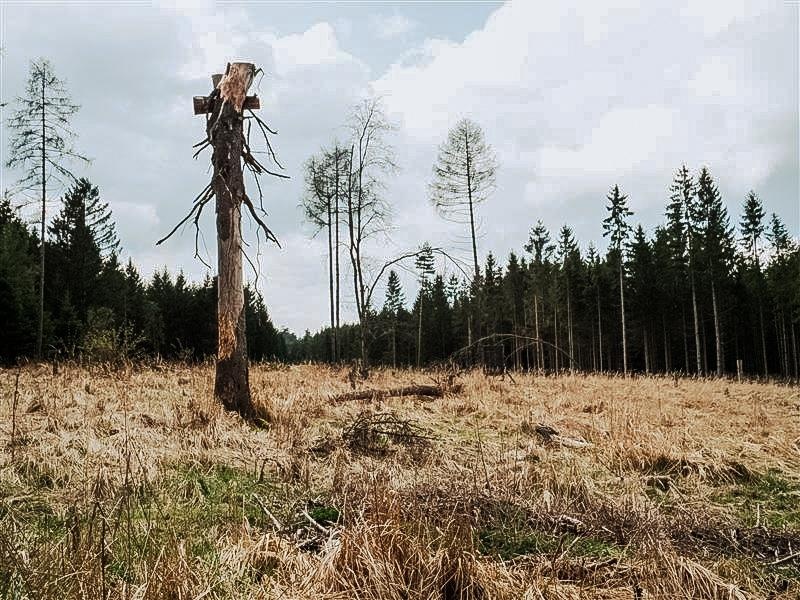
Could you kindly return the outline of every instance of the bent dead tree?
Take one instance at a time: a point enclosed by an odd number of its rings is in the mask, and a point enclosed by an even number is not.
[[[258,71],[253,63],[228,63],[225,75],[212,75],[213,90],[209,96],[194,97],[194,114],[206,114],[206,138],[195,145],[195,158],[206,148],[211,145],[213,174],[210,182],[195,199],[189,213],[157,245],[169,238],[183,225],[192,220],[195,227],[195,257],[203,261],[198,252],[199,219],[205,205],[212,199],[216,198],[216,214],[218,265],[218,350],[216,362],[215,396],[226,409],[237,412],[247,420],[258,417],[250,396],[246,339],[245,304],[243,281],[241,215],[243,205],[257,225],[257,235],[263,234],[267,241],[279,242],[260,216],[265,214],[259,176],[265,173],[279,177],[286,177],[268,169],[255,157],[250,145],[250,132],[254,122],[265,142],[269,158],[281,169],[267,136],[275,133],[252,111],[261,107],[257,96],[247,96],[247,92]],[[258,211],[246,193],[244,183],[244,168],[251,172],[259,192],[259,207]],[[250,116],[243,116],[246,109]]]

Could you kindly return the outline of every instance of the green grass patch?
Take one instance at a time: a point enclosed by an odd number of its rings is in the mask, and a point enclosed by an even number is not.
[[[529,521],[521,510],[509,505],[501,505],[496,512],[488,517],[482,527],[476,530],[476,545],[480,553],[497,557],[503,560],[508,560],[518,556],[537,554],[553,554],[566,552],[567,556],[605,558],[622,555],[623,549],[613,543],[599,538],[569,533],[554,533],[538,529]]]
[[[780,471],[772,470],[762,475],[756,475],[749,479],[727,487],[713,498],[715,502],[733,507],[746,526],[754,526],[759,519],[761,524],[774,528],[785,528],[800,529],[800,484],[781,475]]]

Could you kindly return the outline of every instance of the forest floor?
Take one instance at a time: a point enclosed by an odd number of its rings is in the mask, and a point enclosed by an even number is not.
[[[461,376],[454,391],[441,398],[408,397],[332,403],[329,396],[351,390],[346,371],[317,366],[258,366],[251,368],[251,387],[267,421],[258,429],[221,410],[213,400],[213,368],[173,366],[112,372],[62,367],[56,376],[45,365],[0,371],[0,598],[100,598],[472,599],[799,598],[800,587],[800,388],[780,385],[711,380],[515,375],[514,382],[473,373]],[[376,371],[364,385],[375,389],[434,382],[437,375],[423,371]]]

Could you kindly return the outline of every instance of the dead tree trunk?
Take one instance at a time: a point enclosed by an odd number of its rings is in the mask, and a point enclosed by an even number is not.
[[[218,350],[216,365],[215,396],[226,409],[235,411],[247,419],[254,416],[249,387],[242,260],[241,205],[246,200],[242,166],[242,156],[244,139],[242,105],[255,69],[251,63],[233,63],[219,85],[220,97],[214,106],[207,124],[207,135],[213,148],[212,162],[213,168],[212,188],[216,198],[217,216],[216,220],[218,244]]]
[[[193,97],[194,115],[206,114],[206,138],[195,144],[195,158],[207,147],[213,147],[212,160],[213,173],[211,181],[195,199],[189,213],[166,235],[155,244],[162,244],[191,219],[195,227],[195,257],[199,258],[197,240],[200,232],[199,222],[203,209],[212,199],[216,199],[218,267],[218,347],[214,395],[226,409],[238,412],[243,418],[252,419],[258,416],[252,404],[249,389],[242,262],[243,246],[241,227],[241,215],[243,203],[267,241],[279,242],[259,215],[253,203],[245,193],[243,167],[249,170],[258,184],[259,202],[264,199],[258,177],[263,173],[282,178],[286,176],[270,170],[257,159],[251,150],[249,125],[245,136],[243,109],[249,109],[248,124],[255,122],[266,143],[270,159],[281,168],[266,134],[274,132],[252,111],[261,107],[258,97],[245,95],[258,71],[252,63],[229,63],[225,75],[212,75],[213,90],[210,95]]]

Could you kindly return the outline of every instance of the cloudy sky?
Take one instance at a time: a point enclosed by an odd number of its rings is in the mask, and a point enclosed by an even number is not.
[[[113,210],[124,249],[147,275],[164,266],[199,280],[207,270],[193,255],[192,229],[158,247],[153,243],[179,220],[208,179],[208,155],[193,161],[191,146],[203,136],[203,119],[192,115],[191,97],[210,91],[209,77],[232,59],[252,60],[267,73],[259,85],[263,118],[279,131],[275,146],[291,180],[265,182],[269,222],[283,246],[250,249],[260,266],[259,284],[276,324],[299,332],[320,327],[327,317],[327,270],[324,240],[312,239],[300,211],[303,162],[329,140],[346,135],[343,126],[353,105],[367,95],[378,94],[398,128],[391,140],[401,170],[387,182],[386,197],[395,209],[391,239],[377,239],[369,249],[373,264],[429,239],[468,259],[463,228],[441,220],[429,204],[427,188],[438,146],[457,120],[466,115],[482,125],[500,163],[495,195],[480,208],[483,235],[478,250],[505,258],[511,249],[521,252],[531,226],[540,218],[554,231],[568,222],[585,247],[591,240],[604,249],[601,226],[608,189],[617,183],[629,197],[635,220],[651,230],[660,223],[672,173],[684,161],[693,169],[708,165],[736,222],[747,191],[755,189],[770,212],[778,212],[796,237],[800,231],[800,189],[798,170],[798,2],[733,1],[618,3],[595,2],[559,3],[538,1],[466,3],[163,2],[0,2],[0,35],[3,48],[0,96],[6,102],[23,92],[30,59],[48,57],[82,109],[74,121],[78,149],[93,159],[91,166],[76,170],[96,183]],[[206,261],[215,264],[213,218],[204,221]],[[9,187],[19,174],[4,169],[0,188]],[[7,154],[8,131],[3,132],[2,151]]]

